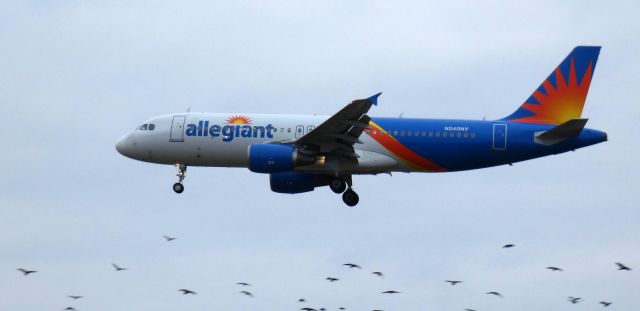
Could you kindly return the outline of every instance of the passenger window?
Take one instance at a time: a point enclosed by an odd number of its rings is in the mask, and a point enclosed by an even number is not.
[[[466,131],[464,134],[464,138],[468,138],[469,135]]]
[[[407,136],[412,136],[412,132],[410,130],[407,134]]]
[[[400,134],[400,136],[405,136],[405,131],[401,131]]]
[[[147,124],[143,124],[143,125],[139,127],[139,130],[147,130],[147,126],[149,126]]]
[[[429,137],[431,137],[433,136],[433,132],[431,131],[429,131],[429,135],[428,133]]]
[[[291,132],[291,128],[288,128],[287,132],[290,133]]]
[[[393,134],[393,136],[398,136],[398,131],[394,131]]]
[[[284,132],[284,128],[281,128],[280,132]]]
[[[415,131],[414,136],[419,136],[420,134],[420,132],[419,131]]]
[[[436,132],[436,137],[440,137],[441,132],[440,134],[440,132]]]
[[[442,137],[446,138],[448,134],[447,132],[443,132],[442,135]]]
[[[475,138],[476,136],[476,134],[475,133],[471,133],[470,136],[471,138]]]
[[[153,131],[155,129],[155,125],[153,124],[149,124],[148,126],[148,130]]]
[[[457,138],[460,138],[461,137],[461,133],[459,132],[456,134]]]

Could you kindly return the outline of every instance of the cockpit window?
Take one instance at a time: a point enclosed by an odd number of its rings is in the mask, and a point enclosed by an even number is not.
[[[147,130],[147,128],[148,124],[144,124],[140,126],[139,129],[140,130]]]
[[[155,128],[155,124],[148,124],[148,129],[149,131],[153,131]]]

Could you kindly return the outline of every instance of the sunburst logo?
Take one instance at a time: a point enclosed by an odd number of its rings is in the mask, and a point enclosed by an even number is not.
[[[242,125],[246,124],[250,124],[253,122],[252,121],[249,117],[242,115],[235,115],[230,117],[226,119],[227,124]]]

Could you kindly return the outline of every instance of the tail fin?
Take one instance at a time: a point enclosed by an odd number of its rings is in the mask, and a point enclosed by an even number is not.
[[[560,124],[572,119],[580,118],[601,47],[583,46],[577,46],[533,93],[514,113],[501,120],[505,121],[544,124]]]

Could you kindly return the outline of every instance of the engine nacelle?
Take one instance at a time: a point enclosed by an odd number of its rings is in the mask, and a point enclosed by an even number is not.
[[[261,173],[275,173],[291,171],[296,166],[311,164],[313,163],[313,158],[304,155],[290,145],[272,144],[253,144],[248,147],[249,168],[252,172]]]
[[[329,184],[331,178],[326,175],[316,175],[307,173],[291,172],[282,172],[280,173],[275,173],[270,175],[270,186],[272,191],[279,193],[287,193],[292,194],[313,191],[315,187],[325,186]]]

